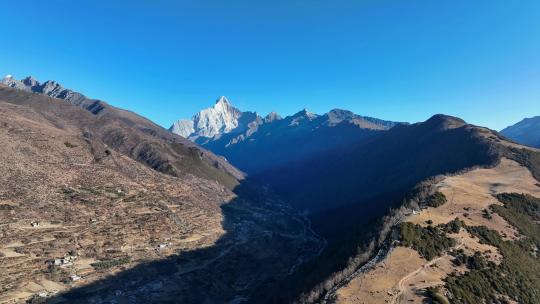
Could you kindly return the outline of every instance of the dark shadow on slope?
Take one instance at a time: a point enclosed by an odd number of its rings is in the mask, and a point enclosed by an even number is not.
[[[219,139],[208,142],[202,146],[227,158],[229,162],[250,175],[256,175],[266,171],[287,166],[291,163],[295,163],[319,156],[331,151],[346,149],[351,145],[360,142],[367,141],[386,132],[381,129],[362,128],[350,121],[343,121],[330,125],[326,122],[328,113],[313,120],[294,127],[290,125],[295,116],[260,125],[252,134],[244,134],[240,135],[231,133],[222,135]]]
[[[48,303],[220,303],[247,300],[254,291],[267,283],[269,279],[284,278],[304,259],[310,259],[320,250],[321,242],[310,232],[304,219],[296,216],[288,207],[273,198],[264,190],[245,181],[234,190],[238,197],[222,206],[224,235],[212,246],[188,251],[159,260],[138,265],[86,286],[73,289],[48,300]]]
[[[381,136],[374,137],[370,140],[349,145],[346,149],[342,149],[299,162],[290,163],[285,166],[264,172],[251,178],[271,185],[276,192],[284,197],[298,210],[305,210],[312,214],[321,213],[341,207],[350,210],[350,205],[368,201],[375,201],[379,198],[402,196],[406,191],[425,178],[479,165],[491,165],[498,156],[490,150],[494,144],[483,137],[477,128],[453,117],[438,115],[425,122],[412,125],[399,125],[391,129]]]
[[[301,267],[295,275],[267,288],[275,290],[294,291],[288,294],[282,293],[275,303],[303,292],[308,292],[335,272],[346,268],[350,258],[365,250],[373,240],[377,241],[380,231],[385,224],[383,218],[392,209],[396,209],[403,205],[407,198],[414,196],[415,186],[425,180],[438,175],[455,173],[477,166],[494,166],[504,154],[504,149],[496,145],[494,140],[486,138],[480,129],[456,118],[441,115],[437,115],[425,122],[408,126],[396,126],[384,135],[342,151],[335,152],[284,168],[267,172],[263,175],[255,177],[273,186],[277,193],[287,199],[295,209],[308,211],[315,230],[328,241],[328,246],[319,258]]]
[[[385,181],[387,187],[399,185],[398,190],[383,192],[381,194],[358,200],[353,204],[348,204],[322,212],[315,213],[310,216],[314,229],[329,242],[326,249],[319,257],[305,264],[293,275],[267,286],[258,293],[263,296],[272,290],[284,291],[274,297],[274,303],[282,303],[286,300],[297,297],[302,293],[309,295],[324,294],[324,288],[316,286],[329,278],[330,275],[339,272],[350,265],[349,259],[360,252],[367,252],[373,242],[377,243],[383,240],[380,233],[392,218],[388,211],[402,206],[405,201],[412,198],[419,199],[429,194],[431,181],[422,184],[422,188],[413,185],[430,176],[455,173],[477,166],[492,166],[497,164],[502,156],[515,161],[528,169],[536,179],[540,181],[540,152],[529,149],[509,146],[503,143],[504,138],[494,131],[484,132],[486,130],[470,126],[446,130],[444,135],[435,142],[435,146],[430,148],[426,143],[431,136],[427,135],[419,140],[425,145],[418,145],[423,151],[419,153],[413,153],[405,146],[395,152],[402,152],[405,157],[400,160],[408,170],[402,170],[400,178],[393,180],[393,176]],[[403,137],[404,133],[398,129],[399,134],[390,140],[399,144],[398,137]],[[358,191],[368,192],[378,188],[368,188],[358,185]],[[324,282],[326,286],[334,286],[341,282],[338,280]],[[388,158],[392,161],[385,162],[388,166],[396,159]],[[421,158],[411,158],[406,156],[417,155]],[[434,156],[439,158],[437,162],[431,161]],[[383,172],[389,172],[384,167],[379,166]],[[373,156],[372,161],[377,164],[377,158]],[[437,143],[442,139],[444,144]],[[416,166],[421,169],[413,170]],[[407,182],[400,185],[395,183]],[[370,250],[375,254],[377,250]],[[428,130],[434,126],[428,126]]]

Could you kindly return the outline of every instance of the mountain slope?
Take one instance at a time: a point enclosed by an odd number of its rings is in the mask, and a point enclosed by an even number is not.
[[[436,115],[422,123],[398,126],[367,142],[362,142],[346,150],[334,151],[293,166],[284,166],[254,177],[266,182],[291,203],[294,207],[307,213],[312,221],[314,229],[327,239],[328,246],[318,259],[301,268],[295,277],[274,287],[281,290],[287,286],[288,290],[300,289],[305,293],[300,302],[312,302],[338,287],[366,262],[367,257],[378,258],[377,251],[384,253],[382,245],[391,227],[402,220],[405,210],[412,208],[434,191],[434,184],[444,175],[452,176],[478,167],[491,168],[498,165],[505,157],[528,169],[536,179],[540,179],[540,153],[507,141],[497,133],[488,129],[471,125],[458,118],[442,115]]]
[[[534,252],[538,244],[538,211],[540,207],[540,187],[527,168],[514,161],[504,158],[493,168],[477,169],[454,176],[446,176],[433,186],[448,199],[441,205],[429,207],[406,216],[401,227],[415,227],[415,233],[398,232],[394,244],[383,259],[378,260],[371,266],[359,271],[349,278],[343,286],[333,291],[337,303],[420,303],[437,300],[442,303],[464,303],[468,304],[509,300],[525,303],[535,303],[540,295],[540,281],[537,274],[540,264]],[[422,235],[426,231],[437,231],[453,243],[432,256],[421,255],[429,248],[430,236]],[[533,196],[522,196],[522,192]]]
[[[540,116],[530,118],[526,118],[519,122],[500,131],[502,134],[516,142],[525,145],[533,147],[540,148]]]
[[[0,191],[0,219],[2,223],[0,241],[0,259],[4,268],[0,277],[0,302],[22,302],[31,297],[43,297],[103,278],[109,273],[126,266],[131,267],[148,259],[155,259],[185,246],[181,239],[200,234],[206,235],[196,243],[187,244],[186,249],[212,244],[224,234],[220,204],[233,198],[233,194],[218,183],[190,175],[178,178],[162,174],[122,154],[108,148],[101,140],[87,135],[92,129],[82,128],[70,121],[74,117],[81,122],[97,120],[89,112],[61,102],[37,95],[26,102],[51,103],[46,109],[7,102],[12,95],[3,93],[0,99],[0,141],[2,145],[0,164],[2,171]],[[157,253],[154,249],[161,243],[168,244],[170,252]],[[61,262],[60,258],[75,257],[74,262]],[[54,264],[56,258],[61,265],[47,265],[48,260]],[[197,215],[197,221],[188,220]],[[70,282],[73,275],[77,281]],[[106,267],[107,263],[118,263]]]
[[[41,111],[47,111],[51,102],[58,104],[60,100],[46,102],[54,99],[43,99],[43,95],[58,98],[76,106],[87,110],[90,115],[83,117],[79,114],[66,118],[82,127],[93,128],[87,135],[98,137],[111,148],[129,156],[155,169],[165,173],[177,176],[188,173],[207,178],[215,179],[231,187],[237,184],[239,179],[243,179],[243,174],[223,159],[199,147],[179,136],[173,134],[143,117],[132,112],[116,108],[102,101],[87,98],[83,95],[64,88],[55,82],[49,81],[41,84],[33,78],[29,77],[20,82],[12,78],[5,78],[2,82],[17,89],[0,88],[0,96],[9,102],[24,105],[30,106]],[[97,119],[89,119],[92,115]]]
[[[323,115],[319,115],[303,110],[291,116],[282,118],[276,113],[271,113],[263,118],[252,112],[241,112],[222,97],[217,102],[213,108],[204,110],[195,115],[192,120],[182,120],[177,122],[171,127],[172,131],[182,135],[184,126],[196,125],[196,130],[186,136],[192,140],[219,155],[223,156],[231,163],[251,175],[287,164],[301,161],[331,150],[337,150],[344,149],[349,145],[378,135],[384,131],[393,127],[397,123],[357,115],[349,111],[335,109]]]
[[[390,205],[393,198],[398,198],[397,204],[407,192],[419,182],[429,177],[450,172],[455,172],[472,166],[492,164],[496,157],[490,151],[490,143],[481,134],[481,129],[472,126],[459,119],[437,114],[425,122],[412,125],[399,125],[368,141],[361,141],[342,149],[292,165],[280,167],[254,177],[273,185],[277,191],[289,199],[293,205],[302,210],[314,213],[337,208],[337,207],[360,203],[376,199],[385,201]],[[363,212],[368,213],[368,207]]]
[[[199,149],[191,143],[184,148],[172,149],[180,140],[164,131],[162,140],[159,132],[146,134],[139,129],[148,126],[147,120],[108,106],[98,115],[63,100],[0,85],[0,143],[2,147],[0,158],[0,262],[2,266],[0,277],[0,302],[44,301],[47,297],[55,297],[51,301],[76,303],[128,301],[138,303],[177,301],[184,303],[219,303],[250,298],[251,294],[267,281],[284,277],[318,253],[322,243],[312,232],[304,219],[295,215],[281,200],[244,180],[232,191],[214,178],[206,176],[208,164],[199,153],[212,154]],[[177,172],[171,172],[146,160],[155,159],[156,155],[166,158]],[[142,143],[157,151],[142,159],[135,156]],[[220,168],[210,167],[214,173]]]

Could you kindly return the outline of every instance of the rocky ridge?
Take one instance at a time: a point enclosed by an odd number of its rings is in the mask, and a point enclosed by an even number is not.
[[[335,109],[321,115],[316,114],[304,109],[293,115],[282,118],[278,113],[272,112],[268,114],[264,118],[253,112],[243,112],[236,108],[224,97],[220,97],[212,108],[205,109],[198,113],[190,120],[180,120],[174,123],[170,130],[175,133],[183,136],[219,155],[223,156],[230,162],[248,174],[253,174],[289,163],[310,158],[333,149],[339,149],[362,140],[366,140],[382,131],[388,130],[399,123],[363,116],[357,115],[350,111]]]

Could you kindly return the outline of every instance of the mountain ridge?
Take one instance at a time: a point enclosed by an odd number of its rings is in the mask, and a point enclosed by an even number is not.
[[[385,256],[385,240],[404,214],[417,212],[421,203],[437,189],[433,186],[445,176],[459,175],[480,168],[490,169],[499,165],[506,158],[529,170],[533,178],[540,182],[540,153],[536,150],[509,142],[496,131],[464,123],[461,119],[445,115],[435,115],[424,122],[407,125],[399,125],[368,141],[360,142],[347,150],[333,151],[293,165],[279,167],[252,177],[268,184],[298,210],[304,210],[316,231],[328,240],[327,249],[318,260],[300,269],[295,279],[276,284],[273,288],[280,290],[284,288],[303,290],[298,302],[319,303],[328,293],[330,304],[334,291],[364,265],[370,270],[370,259],[377,261]],[[304,285],[298,285],[297,281],[302,281]]]
[[[98,136],[113,149],[125,154],[153,168],[172,175],[179,175],[189,173],[208,177],[212,176],[231,187],[244,177],[243,173],[231,165],[227,161],[194,143],[168,131],[155,123],[133,112],[114,107],[103,101],[89,98],[72,90],[64,88],[55,81],[47,81],[42,84],[30,76],[21,81],[11,78],[3,78],[0,84],[2,96],[11,101],[47,110],[48,102],[38,103],[29,101],[36,100],[37,96],[44,96],[84,109],[97,118],[99,124],[95,126],[99,133],[93,135]],[[188,159],[202,163],[202,167],[193,167]]]
[[[507,127],[500,131],[500,133],[513,140],[518,143],[526,145],[537,148],[540,148],[540,116],[533,116],[535,117],[525,118],[513,125]]]
[[[242,112],[227,101],[228,111],[234,111],[236,119],[228,123],[238,127],[226,129],[221,115],[211,108],[203,110],[194,116],[191,121],[197,122],[198,117],[214,114],[215,119],[206,119],[218,122],[209,128],[216,131],[216,126],[221,126],[222,132],[208,132],[205,124],[199,126],[199,131],[195,131],[186,137],[219,155],[224,156],[228,161],[248,174],[253,174],[277,166],[292,162],[334,149],[339,149],[362,139],[367,139],[400,123],[358,115],[346,110],[334,109],[325,114],[319,115],[304,109],[290,116],[280,117],[276,112],[271,112],[264,118],[253,112]],[[180,119],[170,128],[173,132],[179,132],[183,125],[191,125],[190,121]],[[200,136],[200,134],[213,134],[212,137]],[[257,154],[257,158],[252,157]]]

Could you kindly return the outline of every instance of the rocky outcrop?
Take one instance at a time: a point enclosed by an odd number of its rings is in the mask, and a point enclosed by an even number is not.
[[[43,94],[48,96],[65,100],[71,103],[79,106],[87,100],[85,96],[77,92],[65,88],[55,81],[48,81],[41,83],[37,80],[31,76],[29,76],[20,81],[15,79],[11,75],[7,75],[1,82],[3,84],[15,88],[24,90],[35,93]]]

